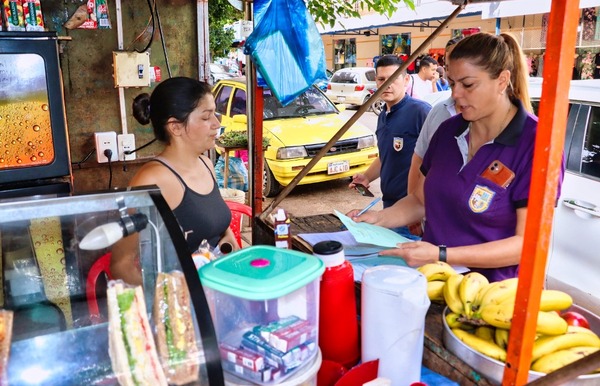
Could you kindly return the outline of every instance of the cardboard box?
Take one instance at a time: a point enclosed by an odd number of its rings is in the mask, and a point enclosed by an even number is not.
[[[25,23],[27,31],[44,31],[44,24],[40,0],[23,0],[23,10]]]

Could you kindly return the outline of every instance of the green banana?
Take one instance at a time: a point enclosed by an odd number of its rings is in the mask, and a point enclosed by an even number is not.
[[[481,309],[481,318],[487,323],[495,327],[509,330],[511,326],[512,318],[514,310],[514,304],[511,302],[508,302],[498,305],[491,304],[486,307]],[[546,335],[557,335],[564,334],[567,330],[568,325],[565,320],[560,317],[556,312],[547,312],[539,311],[537,319],[536,332]]]
[[[574,347],[553,352],[543,356],[536,360],[531,367],[531,370],[543,373],[550,373],[554,371],[589,355],[599,350],[597,347],[581,346],[579,347]]]
[[[515,299],[518,282],[518,278],[512,278],[510,279],[506,279],[496,283],[498,284],[488,290],[481,300],[480,307],[482,309],[491,304],[500,304],[510,299],[514,300]]]
[[[500,328],[495,328],[494,336],[494,340],[497,345],[502,348],[505,349],[507,348],[509,336],[509,330]]]
[[[495,333],[495,328],[488,326],[480,326],[475,329],[475,334],[476,336],[489,342],[495,343],[494,337]]]
[[[542,336],[534,342],[532,354],[532,363],[544,356],[554,352],[574,347],[584,346],[600,348],[600,338],[599,338],[588,333],[574,332],[568,332],[564,334],[555,336]]]
[[[477,351],[487,356],[492,358],[503,362],[506,361],[506,351],[498,346],[494,343],[490,342],[470,333],[460,329],[452,329],[452,331],[458,339],[459,339],[468,346]]]
[[[428,282],[433,281],[445,281],[451,276],[457,273],[452,266],[445,262],[437,261],[438,262],[425,264],[416,269],[425,276]]]
[[[459,290],[459,286],[464,277],[462,274],[456,274],[451,276],[447,279],[446,284],[443,288],[444,299],[451,311],[457,314],[462,315],[464,311],[463,304],[460,298],[458,290]]]
[[[445,281],[440,281],[436,280],[434,281],[427,282],[427,292],[429,299],[433,302],[443,303],[444,301],[443,289],[446,283]]]
[[[540,304],[540,311],[561,311],[567,309],[572,306],[573,300],[571,296],[566,293],[562,291],[554,290],[542,290]]]
[[[470,272],[465,275],[459,286],[459,296],[463,304],[464,313],[466,317],[470,319],[473,315],[473,304],[476,297],[483,287],[489,284],[488,280],[485,276],[478,272]]]

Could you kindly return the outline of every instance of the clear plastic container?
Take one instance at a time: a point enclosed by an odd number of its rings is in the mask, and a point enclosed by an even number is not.
[[[280,383],[312,365],[318,352],[319,288],[319,279],[324,270],[323,262],[314,256],[295,251],[267,246],[253,246],[238,251],[216,260],[200,268],[199,273],[206,294],[220,349],[223,369],[236,376],[257,384],[267,384]]]

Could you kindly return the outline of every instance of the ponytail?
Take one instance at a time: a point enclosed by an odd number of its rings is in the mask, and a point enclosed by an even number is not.
[[[513,68],[511,72],[511,86],[507,91],[509,96],[512,100],[516,99],[520,100],[527,111],[531,113],[533,110],[530,98],[528,87],[529,72],[527,63],[524,55],[518,43],[511,34],[503,33],[499,36],[503,37],[513,56]]]

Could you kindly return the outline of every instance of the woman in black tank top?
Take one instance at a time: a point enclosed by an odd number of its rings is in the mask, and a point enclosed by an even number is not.
[[[191,78],[177,77],[165,80],[156,87],[151,96],[146,93],[138,95],[133,102],[133,116],[142,124],[152,123],[155,137],[166,146],[156,159],[143,165],[130,182],[130,186],[157,185],[180,225],[191,252],[195,251],[202,240],[206,239],[213,248],[226,242],[232,245],[236,251],[239,247],[229,225],[231,218],[231,213],[221,196],[214,175],[214,169],[209,159],[202,154],[215,146],[215,140],[220,123],[215,114],[215,102],[209,85]],[[113,276],[134,284],[141,284],[141,272],[136,268],[138,237],[131,236],[116,243],[112,250],[111,272]]]

